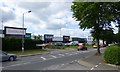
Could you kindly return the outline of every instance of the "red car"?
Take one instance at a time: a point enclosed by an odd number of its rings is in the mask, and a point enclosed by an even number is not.
[[[78,46],[78,51],[83,50],[87,50],[87,48],[84,43],[83,44]]]

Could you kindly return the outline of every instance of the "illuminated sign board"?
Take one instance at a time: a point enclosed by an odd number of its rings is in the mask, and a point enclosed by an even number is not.
[[[52,42],[53,38],[53,35],[47,34],[45,34],[44,37],[44,41],[47,43]]]
[[[65,42],[69,42],[70,38],[70,36],[63,36],[63,41]]]
[[[5,27],[5,34],[14,35],[25,35],[26,33],[26,29],[25,28],[21,28],[9,27]]]

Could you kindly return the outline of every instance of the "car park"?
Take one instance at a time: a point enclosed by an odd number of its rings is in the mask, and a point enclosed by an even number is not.
[[[0,61],[13,61],[17,59],[17,55],[15,54],[10,54],[3,51],[0,51]]]

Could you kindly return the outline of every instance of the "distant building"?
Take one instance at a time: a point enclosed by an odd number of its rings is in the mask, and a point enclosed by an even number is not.
[[[89,36],[87,38],[87,42],[88,44],[92,44],[93,42],[93,37]]]
[[[0,30],[0,37],[8,37],[21,38],[25,37],[26,38],[31,38],[31,33],[26,33],[26,28],[22,28],[12,27],[5,26],[4,29],[5,30]]]
[[[73,37],[72,36],[72,41],[78,41],[80,43],[86,43],[87,41],[87,39],[85,38]]]

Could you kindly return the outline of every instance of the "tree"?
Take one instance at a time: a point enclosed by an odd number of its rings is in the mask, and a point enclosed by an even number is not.
[[[107,29],[103,30],[101,34],[100,33],[101,36],[101,38],[104,42],[105,40],[107,45],[113,43],[114,41],[114,34],[112,29]]]
[[[102,33],[103,28],[107,29],[111,28],[111,21],[115,21],[115,18],[117,18],[120,16],[117,16],[119,12],[118,13],[119,9],[119,4],[117,3],[112,3],[106,2],[108,3],[100,2],[81,2],[83,3],[77,2],[73,2],[73,6],[72,4],[71,9],[73,12],[73,17],[77,20],[75,21],[79,21],[80,28],[84,30],[86,29],[90,29],[90,27],[93,31],[92,32],[94,37],[97,41],[97,47],[98,53],[100,53],[99,44],[99,40],[101,36],[100,34]]]
[[[42,35],[34,36],[36,35],[33,36],[35,40],[42,40]]]

